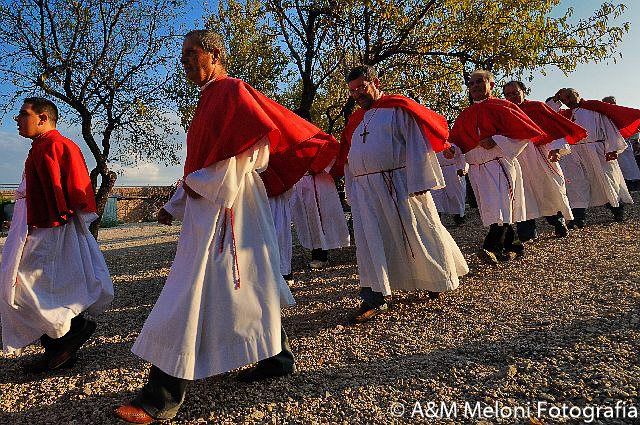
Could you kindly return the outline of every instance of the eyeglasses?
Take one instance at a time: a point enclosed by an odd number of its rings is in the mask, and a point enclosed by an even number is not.
[[[361,85],[355,88],[349,90],[350,95],[352,95],[362,93],[366,91],[368,87],[371,83],[368,81],[364,81]]]

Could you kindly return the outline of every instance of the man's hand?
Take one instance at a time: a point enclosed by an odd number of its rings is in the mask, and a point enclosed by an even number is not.
[[[428,192],[428,190],[423,190],[425,191],[414,192],[409,195],[411,196],[417,196],[422,195]]]
[[[615,160],[619,157],[618,156],[617,152],[613,151],[611,152],[607,152],[605,155],[605,157],[606,161],[610,161]]]
[[[490,149],[496,146],[496,144],[494,140],[490,137],[488,138],[487,138],[480,140],[478,144],[485,149]]]
[[[454,158],[454,150],[452,146],[451,148],[443,150],[443,155],[445,158],[450,160]]]
[[[466,173],[465,172],[463,169],[458,169],[457,171],[457,175],[461,177],[465,176]]]
[[[158,223],[167,225],[171,225],[172,223],[173,217],[168,211],[163,208],[162,208],[158,211],[157,215],[157,219]]]
[[[182,184],[182,186],[184,190],[190,198],[194,199],[198,199],[202,197],[202,196],[189,187],[185,181],[183,181]]]
[[[560,157],[560,154],[558,149],[554,149],[550,151],[548,155],[548,158],[550,162],[558,162]]]

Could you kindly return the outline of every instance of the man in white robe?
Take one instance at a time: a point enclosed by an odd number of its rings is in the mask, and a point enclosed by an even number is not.
[[[567,237],[568,231],[565,220],[573,219],[566,191],[564,174],[558,162],[561,156],[569,154],[571,149],[565,137],[540,145],[529,142],[524,150],[519,154],[518,159],[522,172],[523,177],[526,209],[526,220],[517,223],[518,236],[521,242],[526,242],[537,238],[535,218],[545,217],[547,221],[554,226],[556,237]],[[521,81],[511,81],[503,86],[503,93],[506,99],[522,107],[525,113],[524,105],[533,103],[525,100],[525,94],[526,88]],[[533,116],[529,116],[544,130],[544,123],[535,120]],[[537,104],[553,114],[543,103]],[[554,114],[560,119],[570,124],[564,117]]]
[[[517,237],[512,224],[526,219],[524,188],[521,169],[517,157],[527,146],[529,139],[513,139],[500,134],[495,135],[480,140],[476,146],[465,152],[465,159],[469,166],[469,177],[477,202],[482,222],[485,227],[490,227],[478,255],[484,262],[495,265],[499,261],[508,261],[524,253],[524,247]],[[482,102],[493,101],[492,94],[495,84],[493,75],[489,71],[477,70],[470,74],[469,91],[474,103],[473,108],[483,108]],[[464,119],[461,114],[456,121],[452,134],[463,124]],[[479,135],[481,129],[477,126],[474,130]]]
[[[388,107],[383,103],[390,98],[401,104],[407,104],[435,115],[425,108],[400,96],[384,96],[379,89],[380,82],[374,69],[366,65],[353,68],[347,79],[351,95],[365,113],[350,137],[346,136],[350,142],[347,160],[344,166],[346,194],[352,210],[358,269],[360,280],[362,304],[353,317],[356,323],[365,322],[388,308],[384,296],[390,296],[393,290],[428,290],[435,296],[440,292],[456,290],[460,277],[468,272],[468,267],[456,243],[441,223],[429,190],[444,187],[443,176],[430,140],[426,137],[413,114],[403,107]],[[358,112],[350,117],[350,123]],[[446,133],[446,122],[443,118]]]
[[[39,372],[72,366],[76,359],[76,353],[95,331],[96,323],[83,317],[85,311],[94,316],[104,311],[113,299],[113,287],[106,264],[93,235],[89,232],[88,225],[97,218],[93,193],[85,163],[79,148],[71,141],[61,136],[56,129],[58,114],[55,104],[44,98],[27,98],[16,119],[20,135],[33,140],[22,181],[16,192],[16,200],[11,226],[3,251],[0,273],[0,314],[3,348],[6,353],[20,353],[21,349],[39,338],[45,352],[40,359],[22,364],[26,372]]]
[[[277,238],[264,184],[258,174],[268,166],[270,135],[278,129],[250,130],[262,122],[273,125],[270,119],[260,121],[256,110],[264,106],[265,98],[260,96],[261,106],[247,101],[247,84],[227,77],[225,69],[226,55],[221,37],[207,30],[189,32],[184,39],[181,59],[187,78],[201,88],[201,97],[187,136],[187,157],[184,181],[173,197],[158,214],[158,222],[170,224],[174,218],[183,222],[174,262],[164,287],[132,349],[135,354],[152,363],[148,381],[133,401],[116,409],[114,413],[123,420],[136,423],[147,423],[174,417],[184,399],[187,383],[256,362],[257,366],[242,372],[238,378],[247,382],[294,373],[294,360],[281,325],[281,306],[293,304],[293,297],[281,275]],[[236,144],[243,148],[236,155],[210,163],[208,150],[223,149]],[[241,120],[250,142],[237,138],[232,145],[226,137],[216,138],[215,133],[233,137]],[[229,129],[214,125],[227,111],[230,115]],[[194,153],[206,160],[204,168],[198,159],[189,167],[190,159]],[[254,135],[269,133],[257,140]],[[224,99],[230,99],[237,105],[231,105]]]
[[[464,155],[458,146],[452,145],[451,148],[437,153],[437,158],[442,170],[445,181],[445,188],[430,191],[439,214],[452,214],[455,225],[460,226],[465,222],[466,192],[466,181],[465,176],[468,171],[468,165],[464,159]]]
[[[581,99],[579,93],[574,88],[567,88],[559,90],[548,104],[556,110],[560,110],[561,102],[570,108],[571,120],[587,129],[588,137],[571,147],[571,154],[562,157],[560,162],[566,178],[567,193],[574,217],[569,224],[569,228],[581,228],[585,226],[586,212],[587,207],[604,205],[611,210],[615,220],[620,221],[624,220],[624,203],[634,203],[627,189],[619,164],[616,159],[619,153],[626,149],[626,143],[613,122],[607,117],[601,113],[582,108],[579,105]]]
[[[345,247],[350,245],[350,238],[343,209],[332,177],[327,171],[316,174],[306,174],[294,187],[294,192],[291,200],[292,210],[292,216],[299,242],[304,247],[311,250],[312,256],[309,266],[313,268],[323,268],[328,262],[328,250]]]
[[[632,140],[633,138],[637,143],[638,137],[637,133],[630,138],[625,140],[627,147],[624,151],[619,154],[617,159],[628,189],[630,190],[637,190],[638,186],[640,183],[640,169],[635,158]],[[605,102],[616,105],[617,103],[614,96],[607,96],[601,100]]]

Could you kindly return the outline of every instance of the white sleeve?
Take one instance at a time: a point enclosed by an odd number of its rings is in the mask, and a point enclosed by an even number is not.
[[[181,221],[183,220],[186,201],[186,193],[181,184],[169,201],[165,204],[163,208],[175,219]]]
[[[546,102],[546,103],[550,108],[557,112],[561,109],[562,105],[563,104],[559,101],[555,101],[552,99],[551,99]]]
[[[406,146],[406,161],[407,189],[409,194],[434,189],[439,189],[444,187],[445,183],[441,168],[436,155],[432,148],[430,142],[423,133],[411,114],[399,108],[396,108],[395,123],[405,140]]]
[[[248,150],[236,156],[225,160],[219,161],[207,167],[195,171],[189,174],[185,179],[189,187],[199,194],[213,203],[229,209],[234,202],[245,175],[261,167],[266,158],[268,162],[268,137],[265,137]]]
[[[548,145],[549,149],[550,150],[558,150],[560,155],[566,155],[570,153],[571,152],[571,148],[569,143],[567,143],[566,138],[562,138],[551,141]]]
[[[598,114],[600,122],[601,129],[604,137],[605,153],[612,152],[622,153],[626,148],[626,143],[624,139],[615,125],[608,117],[602,114]]]
[[[526,147],[529,142],[529,139],[513,139],[500,135],[495,135],[491,137],[494,141],[502,151],[505,158],[511,161],[517,157]]]

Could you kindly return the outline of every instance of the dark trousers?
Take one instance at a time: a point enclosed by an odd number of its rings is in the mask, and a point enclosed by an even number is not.
[[[483,245],[483,248],[491,252],[500,253],[504,250],[519,253],[523,253],[524,247],[518,238],[511,224],[506,224],[500,225],[496,224],[492,224],[489,229],[489,232],[485,238]]]
[[[517,230],[518,238],[522,241],[527,241],[533,239],[537,236],[537,232],[535,219],[531,219],[517,223]],[[545,217],[547,223],[555,227],[561,227],[564,223],[563,213],[559,212],[555,215]]]
[[[313,249],[311,252],[311,257],[312,261],[315,260],[322,261],[324,262],[328,260],[328,250],[318,249]]]
[[[359,294],[363,301],[367,303],[371,308],[376,308],[382,306],[385,302],[384,295],[380,292],[373,291],[370,287],[361,287]]]
[[[57,338],[52,338],[45,334],[40,337],[40,342],[46,353],[54,353],[63,350],[68,339],[74,336],[78,331],[84,327],[87,320],[81,314],[71,319],[70,329],[64,336]]]
[[[580,221],[584,222],[586,219],[586,208],[571,208],[574,218],[575,221]]]
[[[169,419],[175,416],[184,400],[186,390],[189,380],[174,377],[164,372],[152,364],[147,382],[134,399],[131,404],[142,408],[151,416],[156,419]],[[286,371],[292,370],[294,363],[294,356],[290,349],[285,331],[281,328],[281,339],[282,351],[278,354],[274,356],[260,361],[258,365],[262,367],[268,367],[281,368]]]

